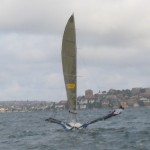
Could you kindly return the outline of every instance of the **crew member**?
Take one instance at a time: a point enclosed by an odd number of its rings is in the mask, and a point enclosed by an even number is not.
[[[110,113],[114,116],[121,114],[124,109],[125,108],[120,105],[121,106],[117,109],[116,109],[112,112]]]
[[[111,117],[121,114],[124,109],[125,108],[120,105],[119,108],[116,109],[110,113],[106,116],[104,117],[104,121],[105,120]]]

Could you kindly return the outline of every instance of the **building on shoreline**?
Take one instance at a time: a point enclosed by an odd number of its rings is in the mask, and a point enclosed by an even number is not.
[[[89,89],[85,91],[85,95],[81,96],[78,96],[77,101],[77,108],[80,109],[102,108],[115,108],[121,105],[126,108],[129,107],[150,107],[150,88],[134,88],[130,90],[129,89],[123,90],[119,90],[111,89],[108,91],[104,91],[93,94],[93,90]],[[26,100],[28,101],[6,101],[0,102],[0,112],[24,112],[43,111],[48,111],[56,109],[62,110],[67,108],[67,102],[66,100],[62,100],[58,102],[38,101],[30,101]]]

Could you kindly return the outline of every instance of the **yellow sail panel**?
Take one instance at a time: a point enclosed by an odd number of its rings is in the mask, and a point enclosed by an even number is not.
[[[75,88],[75,84],[67,84],[67,88],[70,89],[74,89]]]

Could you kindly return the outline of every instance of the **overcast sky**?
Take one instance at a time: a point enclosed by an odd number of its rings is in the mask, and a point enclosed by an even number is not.
[[[130,89],[134,87],[150,87],[150,4],[150,0],[67,0],[0,0],[0,101],[11,100],[40,100],[57,101],[66,99],[66,95],[62,71],[61,56],[61,52],[62,38],[65,26],[72,13],[74,13],[76,26],[78,59],[78,95],[84,95],[85,90],[91,88],[96,94],[99,90],[101,91],[108,90],[112,88],[121,90],[124,89]]]

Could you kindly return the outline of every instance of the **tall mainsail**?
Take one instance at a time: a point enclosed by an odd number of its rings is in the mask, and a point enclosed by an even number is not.
[[[65,86],[67,95],[68,103],[69,108],[70,112],[75,112],[76,110],[76,105],[77,81],[76,82],[77,78],[76,73],[77,73],[76,66],[77,51],[76,50],[76,37],[75,26],[74,15],[72,15],[69,19],[66,25],[64,32],[62,43],[62,62],[64,78]]]

